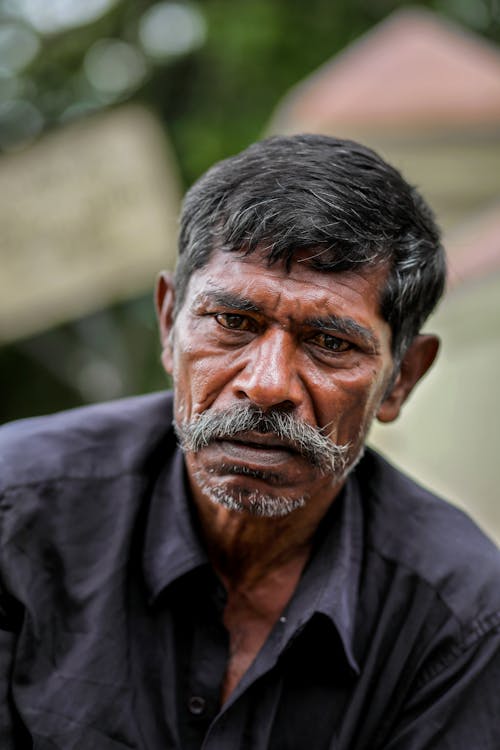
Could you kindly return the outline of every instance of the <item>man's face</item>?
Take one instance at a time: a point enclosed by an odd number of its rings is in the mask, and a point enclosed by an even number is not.
[[[180,433],[189,437],[192,425],[205,424],[210,438],[187,446],[186,461],[193,492],[239,510],[250,509],[264,515],[282,515],[300,505],[335,496],[345,475],[345,469],[359,457],[369,426],[382,401],[392,374],[391,331],[379,312],[380,293],[385,279],[384,269],[324,274],[311,268],[306,261],[310,251],[299,254],[288,272],[281,264],[268,267],[259,251],[249,256],[215,251],[207,265],[193,274],[188,285],[185,301],[175,320],[172,336],[162,355],[165,367],[174,377],[175,417]],[[323,463],[296,442],[302,426],[306,445],[314,435],[338,454],[339,462]],[[261,415],[277,413],[285,420],[280,434],[272,422],[263,428],[251,419],[239,432],[232,417],[257,412]],[[213,421],[218,428],[210,434]],[[225,423],[232,426],[227,434]]]

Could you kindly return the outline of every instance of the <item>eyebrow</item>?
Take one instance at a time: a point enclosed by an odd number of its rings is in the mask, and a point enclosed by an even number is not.
[[[311,327],[323,330],[327,329],[356,338],[372,349],[375,354],[379,351],[379,341],[373,330],[362,325],[350,317],[343,317],[333,314],[330,315],[305,319],[304,324]]]
[[[262,313],[262,308],[249,299],[240,295],[217,289],[202,292],[194,298],[193,305],[195,306],[201,303],[206,302],[240,310],[247,312]]]

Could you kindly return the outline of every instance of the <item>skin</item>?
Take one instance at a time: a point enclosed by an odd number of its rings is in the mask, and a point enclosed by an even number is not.
[[[321,273],[307,265],[308,250],[299,253],[288,272],[280,263],[269,268],[259,250],[250,256],[214,251],[207,265],[192,275],[182,307],[173,320],[175,293],[171,276],[163,273],[159,279],[156,298],[163,350],[162,361],[166,371],[173,376],[176,420],[183,421],[208,410],[221,410],[239,403],[251,403],[265,410],[279,405],[314,427],[322,428],[335,443],[350,443],[349,460],[354,461],[362,448],[372,420],[394,421],[413,386],[432,364],[439,346],[435,336],[417,336],[406,355],[392,389],[387,393],[394,371],[390,328],[380,315],[379,302],[386,274],[385,268],[337,273]],[[292,595],[311,550],[313,535],[324,515],[341,490],[345,479],[321,473],[315,466],[271,436],[264,438],[249,434],[241,441],[218,442],[185,457],[192,496],[212,562],[226,587],[228,598],[224,619],[230,638],[230,655],[220,701],[226,701],[258,652]],[[230,488],[258,489],[273,496],[308,497],[305,506],[282,518],[257,518],[245,510],[238,512],[216,505],[207,495],[207,488],[215,482]],[[260,472],[256,478],[234,473],[225,466],[235,466]]]

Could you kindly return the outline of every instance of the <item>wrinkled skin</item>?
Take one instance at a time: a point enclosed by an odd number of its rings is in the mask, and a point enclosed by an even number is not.
[[[326,431],[334,442],[349,445],[350,463],[358,456],[374,415],[385,422],[394,420],[416,379],[433,358],[437,345],[427,337],[416,338],[416,366],[404,367],[390,394],[385,394],[393,374],[390,328],[379,313],[380,291],[386,276],[383,267],[360,272],[322,273],[306,265],[307,251],[299,255],[288,272],[282,265],[268,267],[259,252],[247,257],[215,251],[207,265],[192,275],[183,305],[174,323],[172,319],[173,291],[170,280],[164,276],[157,292],[163,343],[163,365],[174,378],[176,419],[181,422],[208,410],[220,410],[245,401],[266,410],[275,407],[286,409],[309,424]],[[339,490],[339,476],[324,476],[308,461],[269,438],[265,441],[249,435],[247,441],[217,443],[185,458],[195,497],[213,482],[225,482],[229,487],[242,485],[242,474],[224,474],[220,466],[239,466],[274,477],[265,491],[294,498],[304,495],[317,507],[329,504]],[[261,487],[262,479],[245,476],[244,487]]]

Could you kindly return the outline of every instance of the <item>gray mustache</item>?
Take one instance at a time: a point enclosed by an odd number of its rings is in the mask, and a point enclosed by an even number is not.
[[[234,438],[244,433],[251,432],[274,435],[291,449],[297,452],[318,467],[322,473],[336,473],[345,469],[348,459],[349,444],[339,445],[332,442],[323,431],[308,424],[287,412],[276,409],[265,412],[251,405],[242,405],[219,411],[206,411],[190,420],[174,425],[182,448],[189,452],[197,452],[215,441]]]

